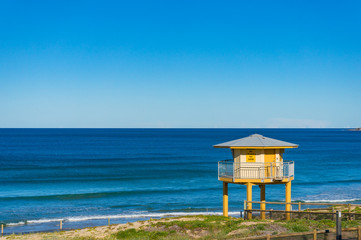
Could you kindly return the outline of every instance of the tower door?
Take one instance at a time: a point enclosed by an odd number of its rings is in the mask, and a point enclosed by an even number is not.
[[[264,150],[264,154],[265,172],[265,176],[268,177],[275,176],[275,170],[276,156],[275,149],[266,149]]]

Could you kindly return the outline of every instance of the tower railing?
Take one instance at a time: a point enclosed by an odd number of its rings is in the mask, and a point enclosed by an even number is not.
[[[274,162],[270,163],[244,162],[235,162],[231,160],[218,161],[218,177],[221,178],[243,179],[266,179],[281,180],[287,178],[294,177],[294,162],[292,161]]]

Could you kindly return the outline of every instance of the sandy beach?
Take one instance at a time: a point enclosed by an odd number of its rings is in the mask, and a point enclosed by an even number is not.
[[[54,240],[67,239],[77,240],[82,239],[103,239],[107,240],[124,239],[176,239],[180,240],[185,239],[241,239],[249,237],[272,235],[298,233],[311,231],[315,229],[323,231],[329,228],[331,232],[335,226],[333,220],[321,220],[317,221],[313,220],[301,219],[286,221],[281,220],[277,221],[271,220],[244,220],[239,218],[216,216],[212,216],[198,215],[200,216],[177,217],[173,218],[153,219],[131,223],[113,225],[87,228],[65,231],[46,233],[39,233],[19,235],[9,235],[0,238],[0,240],[46,240],[50,239]],[[343,227],[348,228],[361,226],[361,220],[351,220],[343,222]]]

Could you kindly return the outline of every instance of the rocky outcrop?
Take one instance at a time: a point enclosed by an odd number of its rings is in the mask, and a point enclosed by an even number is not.
[[[353,129],[349,129],[349,131],[361,131],[361,128],[355,128]]]

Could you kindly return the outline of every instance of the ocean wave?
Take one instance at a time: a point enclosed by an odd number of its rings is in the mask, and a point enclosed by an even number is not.
[[[301,181],[293,183],[295,185],[316,185],[327,184],[338,183],[336,184],[343,183],[360,183],[361,181],[361,179],[348,179],[346,180],[339,180],[323,181],[313,182]]]
[[[19,221],[21,222],[13,223],[7,223],[6,226],[15,226],[24,225],[27,223],[23,221]]]
[[[1,171],[11,171],[15,170],[19,171],[40,170],[62,170],[72,168],[90,169],[99,168],[120,168],[129,167],[130,162],[132,167],[136,165],[149,166],[160,166],[164,165],[165,160],[168,166],[176,166],[183,165],[191,160],[192,160],[192,164],[206,165],[210,162],[200,160],[203,156],[193,156],[189,155],[181,156],[167,156],[165,157],[157,155],[153,157],[146,156],[138,157],[116,158],[78,158],[74,157],[67,159],[61,158],[57,159],[50,155],[48,160],[61,160],[61,164],[56,164],[56,162],[51,165],[31,164],[12,165],[10,166],[6,165],[2,166]],[[89,162],[93,162],[98,161],[99,163],[88,164]],[[0,159],[0,160],[7,161],[10,159]],[[84,162],[84,164],[79,164],[79,162]],[[38,158],[33,160],[39,160]],[[3,164],[0,162],[1,166]]]
[[[74,177],[64,174],[65,175],[58,174],[50,176],[45,176],[41,178],[34,179],[28,180],[30,179],[0,179],[2,183],[7,184],[37,184],[67,182],[71,183],[86,182],[101,182],[118,181],[116,182],[123,181],[138,181],[149,180],[149,176],[145,175],[141,176],[137,175],[130,175],[120,176],[114,173],[115,174],[108,174],[106,175],[94,174],[78,175]],[[196,173],[200,176],[210,174],[211,170],[204,169],[198,170],[200,169],[183,169],[181,174],[178,170],[161,170],[165,173],[160,174],[157,178],[158,180],[161,179],[165,180],[174,178],[174,176],[184,174],[192,173]]]
[[[173,212],[157,213],[141,212],[137,212],[139,213],[127,214],[105,215],[83,216],[76,216],[63,218],[41,219],[22,221],[15,223],[9,223],[5,225],[10,226],[19,226],[29,224],[40,224],[63,221],[64,222],[77,222],[93,220],[112,219],[134,219],[153,218],[176,217],[188,216],[203,215],[222,215],[222,212]],[[229,216],[238,216],[241,212],[229,212]]]
[[[219,188],[189,188],[191,189],[183,188],[177,189],[164,189],[146,190],[148,189],[140,190],[118,191],[98,192],[90,193],[68,194],[41,195],[35,196],[18,196],[0,197],[0,200],[4,201],[7,200],[16,200],[20,199],[25,200],[51,200],[55,199],[66,200],[85,199],[94,198],[100,198],[112,196],[127,196],[147,194],[163,194],[161,193],[170,194],[188,192],[195,192],[193,191],[199,192],[213,190],[219,190]]]
[[[355,199],[328,199],[312,200],[300,200],[301,202],[310,203],[333,203],[350,202],[361,201],[361,199],[357,198],[353,198]]]

